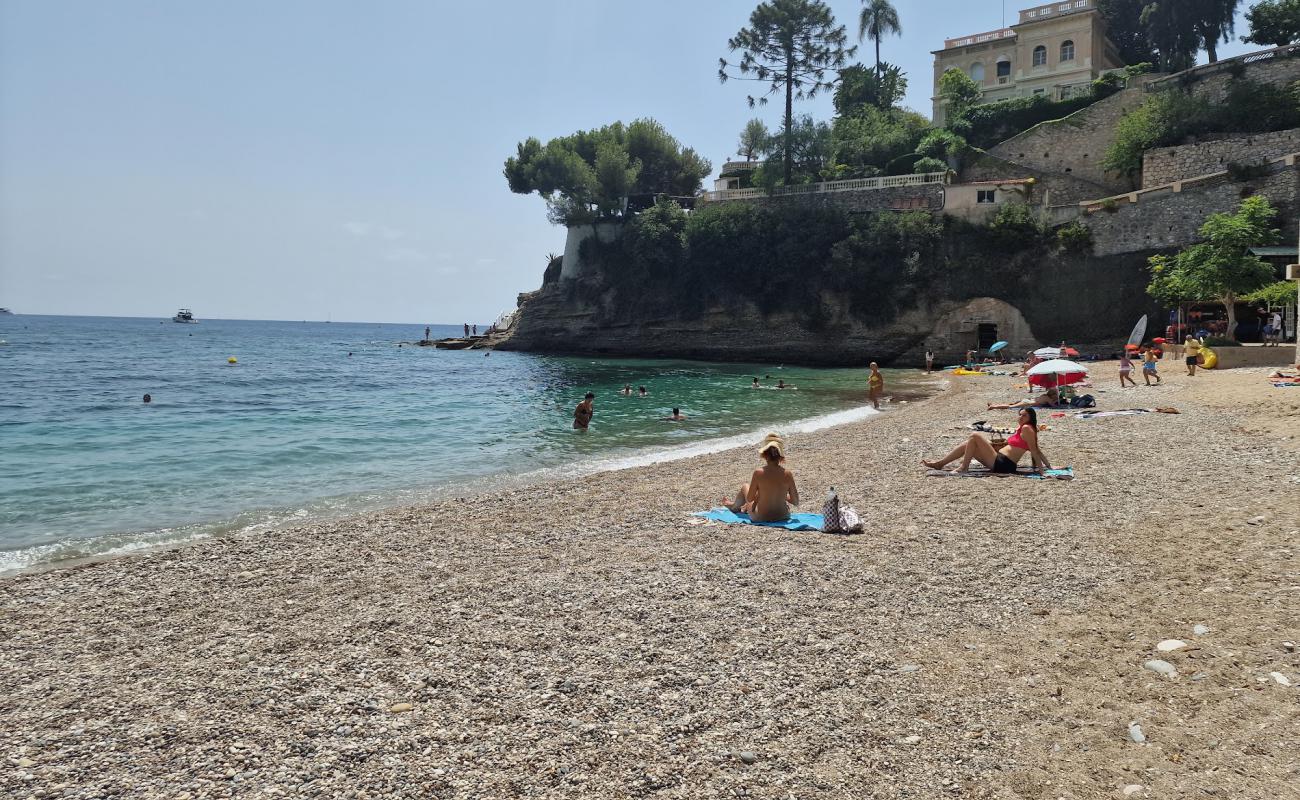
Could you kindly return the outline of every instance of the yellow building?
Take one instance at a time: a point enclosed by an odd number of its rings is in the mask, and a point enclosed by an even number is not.
[[[1091,82],[1105,72],[1123,66],[1117,50],[1106,34],[1105,22],[1097,6],[1097,0],[1061,0],[1057,2],[1020,11],[1018,23],[1008,28],[946,40],[943,50],[935,51],[934,94],[934,121],[941,125],[945,118],[944,104],[938,97],[939,78],[949,69],[959,68],[983,88],[983,103],[1041,94],[1058,101],[1088,90]]]

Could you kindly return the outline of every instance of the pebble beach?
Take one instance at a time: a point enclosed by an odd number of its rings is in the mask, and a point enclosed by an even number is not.
[[[1182,412],[1093,419],[1050,418],[1041,444],[1055,466],[1073,466],[1075,481],[929,477],[918,461],[948,452],[977,420],[1011,426],[1015,412],[985,411],[986,403],[1022,398],[1018,377],[952,377],[939,395],[854,424],[789,437],[788,460],[811,512],[832,487],[864,516],[866,533],[851,537],[705,524],[691,516],[734,490],[757,463],[752,448],[266,533],[231,538],[0,580],[0,797],[677,798],[923,798],[1298,797],[1300,769],[1300,389],[1272,389],[1260,368],[1186,375],[1166,360],[1163,386],[1120,390],[1113,363],[1093,366],[1098,409],[1169,406]]]

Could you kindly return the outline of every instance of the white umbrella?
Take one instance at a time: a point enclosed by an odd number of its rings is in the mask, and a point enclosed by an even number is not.
[[[1040,358],[1047,359],[1055,359],[1059,358],[1061,354],[1061,349],[1054,347],[1045,347],[1038,350],[1034,351],[1033,355]]]

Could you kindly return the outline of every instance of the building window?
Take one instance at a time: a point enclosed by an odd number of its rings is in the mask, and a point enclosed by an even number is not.
[[[985,77],[985,69],[982,63],[974,63],[970,70],[970,76],[973,81],[980,84],[984,83]]]
[[[1035,47],[1032,56],[1032,64],[1034,67],[1047,66],[1047,48],[1042,45]]]
[[[997,77],[1002,78],[1009,77],[1011,74],[1011,61],[1004,59],[997,62],[996,69]]]
[[[1040,95],[1044,95],[1047,90],[1040,88],[1033,90],[1033,95],[1037,96]]]
[[[996,190],[978,190],[977,195],[977,204],[996,204]]]
[[[1060,51],[1060,62],[1066,62],[1073,61],[1075,57],[1075,43],[1071,40],[1067,40],[1061,44]]]

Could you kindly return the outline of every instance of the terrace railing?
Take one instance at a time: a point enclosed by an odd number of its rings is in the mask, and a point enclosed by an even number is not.
[[[804,195],[853,191],[866,191],[916,186],[948,184],[950,177],[950,172],[933,173],[854,179],[778,187],[770,193],[765,189],[759,188],[726,190],[707,192],[700,199],[706,202],[760,199],[775,196]]]

